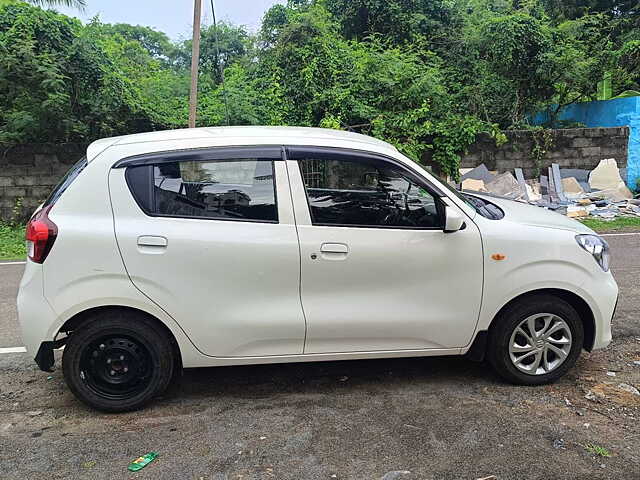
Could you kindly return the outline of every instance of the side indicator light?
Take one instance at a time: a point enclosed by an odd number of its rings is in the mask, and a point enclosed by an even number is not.
[[[506,257],[506,256],[502,254],[496,253],[491,255],[491,258],[496,261],[501,261],[507,258]]]

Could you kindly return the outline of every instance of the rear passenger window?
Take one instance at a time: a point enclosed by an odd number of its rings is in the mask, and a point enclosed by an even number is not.
[[[269,159],[228,159],[223,160],[173,162],[153,165],[153,182],[154,186],[151,205],[152,214],[165,216],[273,222],[278,221],[273,162]]]

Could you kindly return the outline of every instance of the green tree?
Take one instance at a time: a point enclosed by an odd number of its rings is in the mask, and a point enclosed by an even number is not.
[[[7,142],[55,142],[82,141],[121,133],[152,129],[152,123],[139,111],[129,84],[91,36],[77,20],[21,3],[0,8],[0,56],[3,66],[0,71],[0,141]]]
[[[277,106],[283,113],[285,123],[313,126],[328,126],[353,130],[367,133],[392,142],[418,162],[430,156],[449,174],[457,176],[458,154],[474,140],[476,133],[489,127],[481,121],[458,113],[445,86],[441,63],[437,57],[417,48],[391,47],[383,39],[383,35],[369,35],[365,41],[343,39],[339,34],[341,26],[319,3],[308,6],[289,8],[284,16],[280,10],[278,27],[269,31],[270,47],[261,52],[257,76],[267,83],[277,83],[281,94],[278,99],[286,104]]]
[[[199,96],[199,125],[250,124],[319,126],[357,131],[388,140],[417,161],[432,161],[455,178],[459,156],[481,130],[496,134],[497,128],[527,128],[532,114],[547,109],[553,126],[563,106],[594,98],[597,83],[607,71],[613,76],[614,93],[640,88],[640,9],[626,0],[336,0],[290,0],[267,11],[258,35],[228,23],[203,28]],[[144,26],[102,24],[97,18],[85,26],[73,19],[14,0],[0,0],[0,80],[0,141],[87,141],[101,136],[186,126],[189,88],[191,42],[173,43],[165,34]]]
[[[79,10],[83,10],[86,6],[86,0],[23,0],[33,5],[41,7],[54,8],[60,6],[65,6],[75,8]],[[6,5],[13,3],[16,3],[20,0],[0,0],[0,7]]]
[[[114,35],[120,35],[125,39],[138,42],[145,48],[152,57],[170,63],[174,61],[178,51],[177,47],[173,44],[166,34],[149,27],[137,25],[131,25],[123,23],[115,24],[100,24],[101,32],[105,36]]]
[[[200,66],[200,73],[208,76],[215,85],[221,82],[221,72],[235,62],[247,60],[247,54],[252,48],[253,39],[242,26],[235,26],[221,21],[215,28],[214,25],[203,27],[201,31]],[[191,62],[192,40],[187,40],[180,45],[177,61],[182,68],[188,68]]]
[[[417,35],[426,35],[433,38],[439,36],[443,28],[455,25],[457,17],[456,2],[449,0],[326,0],[327,8],[336,18],[341,25],[346,38],[362,39],[373,34],[380,34],[396,43],[410,41]]]

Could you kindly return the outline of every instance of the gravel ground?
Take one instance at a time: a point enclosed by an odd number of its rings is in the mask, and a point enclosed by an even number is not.
[[[640,479],[640,395],[632,390],[640,387],[640,328],[637,311],[640,306],[640,236],[608,237],[614,253],[614,272],[622,290],[614,328],[614,343],[604,351],[583,354],[576,367],[556,384],[540,387],[517,387],[502,383],[487,366],[458,358],[429,358],[232,367],[186,371],[179,384],[144,411],[117,415],[97,414],[78,403],[64,385],[61,372],[42,373],[25,354],[0,354],[0,479],[103,479],[348,479],[476,479],[495,475],[496,479]],[[14,265],[0,271],[4,286],[0,290],[0,330],[4,346],[17,346],[13,303],[20,267]],[[160,456],[138,474],[125,469],[133,458],[152,450]]]

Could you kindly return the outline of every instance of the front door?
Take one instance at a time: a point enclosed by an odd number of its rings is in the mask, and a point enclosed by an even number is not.
[[[470,343],[477,321],[481,302],[483,266],[481,239],[476,225],[468,219],[464,229],[454,233],[444,233],[443,202],[425,180],[401,164],[380,156],[342,150],[298,148],[288,148],[288,170],[291,181],[301,253],[301,297],[307,323],[305,353],[351,352],[438,349],[462,347]]]
[[[225,357],[302,354],[305,326],[299,296],[299,251],[286,170],[280,147],[197,150],[172,153],[145,159],[111,171],[110,184],[117,240],[127,271],[136,287],[173,317],[201,352],[212,356]]]

